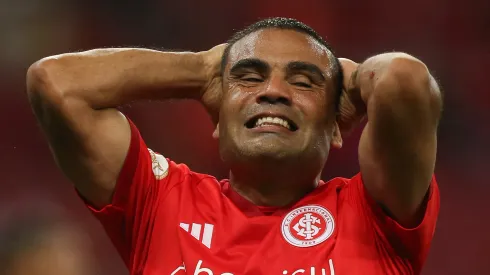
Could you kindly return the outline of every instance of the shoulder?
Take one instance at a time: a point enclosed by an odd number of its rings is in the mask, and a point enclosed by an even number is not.
[[[351,188],[359,182],[362,182],[360,174],[357,174],[351,178],[340,177],[336,177],[331,179],[327,181],[320,181],[319,184],[318,189],[327,190],[334,190],[338,192],[340,192],[348,189]]]
[[[356,177],[351,178],[337,177],[331,179],[327,181],[320,181],[317,188],[311,193],[306,196],[303,200],[312,203],[328,204],[331,208],[332,207],[336,209],[339,205],[349,204],[354,198],[353,194],[356,186],[357,186],[356,181],[357,181]]]
[[[147,185],[146,189],[149,191],[161,193],[165,198],[170,193],[174,194],[183,192],[188,193],[195,193],[196,186],[200,189],[205,188],[219,187],[219,184],[215,177],[204,173],[200,173],[193,170],[186,164],[170,158],[160,153],[149,148],[145,148],[141,155],[140,159],[137,166],[134,171],[133,181],[138,181],[138,185]]]
[[[197,172],[188,167],[185,163],[178,163],[174,161],[164,157],[160,157],[161,164],[154,164],[152,169],[154,170],[155,176],[161,175],[163,181],[166,176],[169,182],[172,182],[173,187],[178,187],[185,189],[189,189],[192,193],[199,192],[203,193],[204,195],[212,189],[220,191],[222,189],[222,185],[214,176],[204,173]],[[164,169],[166,164],[167,166],[168,164],[167,173]],[[156,158],[159,158],[157,154]],[[163,167],[163,171],[161,170]]]
[[[362,196],[363,190],[362,178],[360,173],[359,173],[350,178],[342,177],[336,177],[331,179],[327,181],[320,181],[318,188],[313,192],[316,193],[325,200],[332,201],[330,200],[335,200],[338,205],[350,205],[354,208],[365,207],[360,204]]]

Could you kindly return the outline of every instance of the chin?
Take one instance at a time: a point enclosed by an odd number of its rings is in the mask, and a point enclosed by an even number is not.
[[[277,144],[265,144],[257,144],[253,146],[243,146],[242,148],[238,148],[241,156],[258,160],[276,160],[274,161],[282,160],[286,160],[296,158],[300,155],[300,150],[295,150],[289,146],[280,146]]]
[[[232,163],[236,162],[241,163],[250,163],[257,162],[266,163],[267,161],[276,162],[285,162],[297,161],[304,158],[307,151],[306,144],[302,143],[294,142],[291,140],[282,140],[274,138],[274,139],[255,138],[253,139],[224,139],[220,140],[220,154],[224,163]]]

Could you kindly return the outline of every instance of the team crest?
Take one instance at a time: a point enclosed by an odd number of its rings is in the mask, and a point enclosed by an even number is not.
[[[328,239],[333,233],[335,226],[334,218],[330,212],[324,207],[317,205],[310,205],[306,206],[300,207],[289,212],[284,218],[282,224],[282,233],[285,240],[292,245],[299,247],[309,247],[317,245]]]
[[[148,149],[151,159],[152,163],[152,167],[153,173],[156,179],[160,180],[166,177],[168,173],[169,164],[165,157],[159,154],[155,153],[150,149]]]

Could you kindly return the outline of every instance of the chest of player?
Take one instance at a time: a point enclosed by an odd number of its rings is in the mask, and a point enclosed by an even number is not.
[[[149,270],[156,271],[147,274],[165,274],[178,275],[183,274],[232,275],[245,274],[322,275],[339,274],[339,270],[345,269],[346,261],[355,258],[358,263],[363,257],[359,253],[369,255],[369,251],[356,248],[356,252],[350,251],[348,238],[339,238],[339,225],[336,194],[325,194],[308,196],[292,208],[279,211],[269,216],[248,216],[218,190],[212,188],[203,193],[202,187],[192,190],[177,190],[180,196],[169,196],[160,206],[156,215],[146,264]],[[351,269],[349,274],[356,274]]]

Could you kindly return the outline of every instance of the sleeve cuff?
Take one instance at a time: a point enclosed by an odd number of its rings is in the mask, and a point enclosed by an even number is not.
[[[393,227],[397,229],[397,231],[406,231],[406,232],[419,230],[425,223],[426,225],[428,219],[435,218],[431,216],[434,212],[434,210],[438,210],[439,206],[439,202],[438,197],[434,198],[436,192],[438,196],[438,188],[436,180],[434,175],[433,175],[425,198],[424,199],[422,207],[424,207],[424,212],[423,217],[420,222],[416,225],[412,227],[406,227],[401,225],[394,219],[385,213],[385,212],[377,202],[373,198],[368,192],[363,182],[360,173],[355,177],[359,177],[360,186],[361,192],[368,203],[373,212],[378,218],[381,222],[389,224]],[[436,213],[439,211],[435,211]]]

